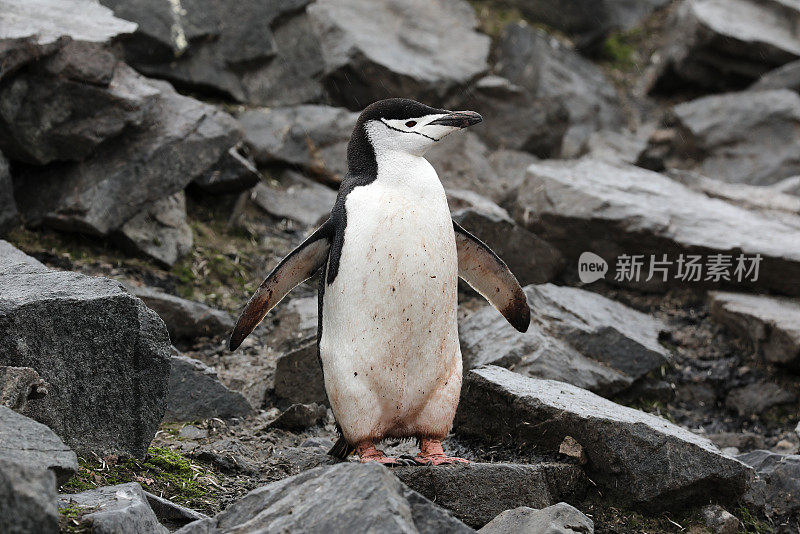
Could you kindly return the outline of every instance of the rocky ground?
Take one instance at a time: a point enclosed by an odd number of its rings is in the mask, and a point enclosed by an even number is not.
[[[800,28],[800,7],[789,1],[724,0],[570,1],[281,0],[223,3],[149,0],[0,0],[0,532],[471,532],[780,532],[800,530]],[[345,148],[360,108],[391,95],[482,113],[485,123],[443,143],[428,154],[446,189],[453,218],[495,249],[523,284],[534,317],[527,333],[521,335],[467,286],[460,287],[459,327],[465,371],[461,402],[446,450],[473,461],[469,466],[393,468],[334,461],[326,453],[337,436],[316,353],[316,276],[296,289],[234,353],[225,348],[236,315],[267,272],[327,216],[346,167]],[[414,442],[384,444],[395,455],[414,454]],[[620,259],[642,258],[640,277]],[[705,270],[692,276],[690,259]]]

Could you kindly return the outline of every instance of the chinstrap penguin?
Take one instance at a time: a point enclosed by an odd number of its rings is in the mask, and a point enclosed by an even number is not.
[[[450,431],[459,399],[462,379],[462,365],[457,326],[457,284],[459,276],[490,301],[518,331],[527,331],[531,314],[523,291],[503,261],[483,243],[452,221],[443,187],[434,169],[423,156],[427,150],[451,132],[482,122],[479,113],[438,109],[407,99],[387,99],[368,106],[359,117],[348,146],[348,173],[343,181],[329,219],[277,265],[248,302],[232,334],[229,347],[233,351],[289,291],[321,269],[318,346],[328,398],[342,436],[330,453],[343,459],[355,449],[362,462],[399,463],[375,446],[385,438],[417,438],[421,450],[415,461],[434,465],[467,461],[445,455],[440,442]]]

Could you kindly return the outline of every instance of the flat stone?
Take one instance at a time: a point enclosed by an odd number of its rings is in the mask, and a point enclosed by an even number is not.
[[[118,283],[109,279],[90,277],[78,273],[42,270],[40,262],[14,253],[0,258],[0,365],[34,368],[49,385],[47,396],[29,400],[22,413],[48,426],[66,443],[80,454],[125,454],[140,458],[144,456],[163,416],[168,385],[170,348],[167,330],[160,318]],[[28,263],[28,269],[18,269],[20,263]]]
[[[226,312],[211,307],[205,304],[185,299],[145,286],[130,287],[133,293],[158,314],[165,323],[172,339],[177,340],[195,340],[200,337],[212,337],[229,335],[235,324],[233,317]]]
[[[540,453],[556,453],[566,436],[571,436],[581,444],[588,458],[585,474],[600,487],[604,494],[617,501],[649,510],[679,509],[688,503],[711,499],[722,502],[735,502],[745,491],[752,471],[739,461],[725,456],[709,441],[656,416],[619,405],[577,387],[556,381],[528,378],[498,367],[489,366],[467,372],[455,423],[456,433],[497,442],[508,441],[516,447],[533,447]]]
[[[795,216],[800,212],[800,198],[790,193],[781,191],[780,186],[785,180],[769,186],[761,186],[727,182],[720,180],[706,177],[693,171],[684,171],[675,169],[667,172],[668,176],[682,183],[693,190],[700,192],[712,198],[717,198],[751,210],[765,211],[776,217],[782,217],[782,212]],[[788,221],[794,218],[788,216]]]
[[[321,405],[320,404],[294,404],[278,416],[275,420],[270,423],[270,427],[293,431],[301,431],[324,422],[327,418],[327,408]]]
[[[260,182],[254,189],[254,194],[252,198],[255,204],[273,217],[289,219],[306,226],[313,226],[325,220],[329,215],[336,199],[336,191],[307,179],[288,170],[281,185],[273,187]]]
[[[741,524],[739,520],[725,509],[718,505],[706,505],[701,510],[704,523],[714,534],[735,534],[740,531]]]
[[[149,505],[146,495],[139,484],[135,482],[102,487],[80,493],[61,495],[58,502],[59,508],[71,508],[76,507],[90,511],[79,517],[79,526],[90,528],[92,533],[101,534],[114,534],[126,532],[147,532],[155,534],[166,534],[170,531],[159,523],[158,519]]]
[[[749,341],[752,347],[759,350],[767,361],[792,368],[800,368],[800,304],[795,300],[778,297],[721,292],[709,292],[711,317],[734,334]]]
[[[331,466],[319,467],[256,489],[245,496],[214,517],[192,523],[179,530],[180,534],[208,534],[234,531],[246,534],[262,532],[303,530],[325,532],[418,532],[422,534],[449,533],[468,533],[472,530],[426,498],[402,484],[389,470],[377,464],[363,464],[346,462]],[[357,486],[360,491],[351,491]]]
[[[456,465],[445,468],[425,466],[401,467],[394,468],[392,472],[412,489],[451,511],[457,517],[474,528],[482,527],[504,510],[521,506],[546,507],[563,499],[578,500],[582,498],[589,483],[580,468],[573,465],[552,463],[532,464],[505,464],[472,463],[465,465]]]
[[[592,520],[571,505],[563,502],[537,510],[529,507],[521,507],[505,511],[497,516],[489,523],[478,531],[482,534],[511,534],[515,533],[536,534],[572,534],[576,533],[589,534],[594,534],[594,524]]]
[[[164,417],[164,421],[188,421],[217,418],[225,419],[244,417],[253,413],[252,407],[240,393],[232,391],[220,382],[215,371],[199,361],[177,353],[172,355],[169,385],[169,390]]]
[[[647,266],[643,268],[639,282],[622,280],[624,284],[642,288],[654,283],[660,285],[690,283],[678,279],[676,262],[680,254],[730,254],[732,266],[728,275],[739,290],[768,289],[791,295],[797,294],[800,287],[800,243],[797,239],[800,218],[776,218],[698,193],[662,175],[636,167],[590,159],[576,161],[535,163],[529,166],[526,180],[519,188],[512,211],[515,219],[541,238],[556,246],[565,255],[568,273],[577,277],[578,258],[583,252],[591,251],[610,263],[613,272],[615,259],[622,254],[642,255],[645,262],[652,255],[659,259],[665,253],[673,263],[665,283],[658,272],[648,284]],[[752,273],[738,281],[734,271],[739,253],[749,258],[744,267],[749,268],[756,253],[761,256],[757,281]],[[608,282],[614,278],[611,272],[606,275]],[[717,287],[729,282],[721,279]]]
[[[56,479],[52,471],[35,466],[18,463],[3,456],[0,460],[0,509],[11,513],[0,513],[0,531],[10,534],[27,534],[31,533],[54,534],[59,532],[59,519],[56,506]]]
[[[242,154],[239,146],[229,148],[225,155],[205,173],[194,180],[193,184],[206,193],[214,195],[232,194],[252,189],[260,180],[260,174],[253,162]]]
[[[185,194],[182,190],[172,195],[158,200],[126,222],[115,235],[115,239],[132,254],[141,255],[154,260],[162,266],[169,268],[185,256],[191,251],[193,243],[193,236],[191,228],[186,219],[186,205]]]
[[[51,430],[46,426],[20,414],[4,406],[0,406],[0,458],[19,464],[31,469],[51,470],[61,484],[65,483],[78,469],[76,454]]]
[[[209,518],[204,514],[172,502],[166,499],[143,490],[148,503],[161,524],[171,529],[175,530],[191,522]]]

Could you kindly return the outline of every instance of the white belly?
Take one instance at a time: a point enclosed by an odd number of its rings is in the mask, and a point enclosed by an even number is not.
[[[444,191],[432,167],[423,159],[417,158],[421,163],[401,176],[381,176],[372,184],[354,189],[346,199],[347,222],[338,273],[335,280],[325,291],[320,349],[329,399],[345,437],[353,442],[361,439],[413,435],[421,431],[448,432],[457,403],[461,380],[461,359],[457,331],[457,255],[452,223]]]

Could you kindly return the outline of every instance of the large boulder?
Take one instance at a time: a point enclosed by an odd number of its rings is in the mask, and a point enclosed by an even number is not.
[[[796,149],[800,141],[800,95],[787,89],[764,91],[750,91],[709,96],[677,105],[665,116],[665,123],[671,129],[656,131],[639,159],[639,163],[654,170],[674,168],[695,170],[706,176],[730,182],[757,185],[770,185],[800,173],[800,155]]]
[[[764,450],[758,450],[737,456],[739,460],[753,467],[758,474],[759,478],[752,486],[745,498],[745,502],[753,503],[764,507],[766,513],[771,517],[779,517],[800,512],[800,456],[779,454]]]
[[[137,457],[144,456],[163,416],[169,373],[170,344],[166,327],[157,315],[115,281],[70,272],[50,271],[31,258],[16,253],[0,256],[0,365],[34,368],[49,385],[47,396],[29,400],[23,414],[49,426],[62,439],[80,454],[125,454]],[[6,242],[0,242],[1,247],[10,247]]]
[[[193,240],[192,230],[186,219],[186,201],[184,191],[179,191],[173,195],[157,200],[127,221],[114,235],[115,239],[126,249],[131,253],[148,257],[163,266],[169,268],[191,251]]]
[[[659,60],[646,74],[646,86],[659,91],[695,89],[718,91],[744,88],[770,70],[800,58],[800,9],[795,2],[747,0],[688,0],[680,4],[668,26],[668,40],[658,55]]]
[[[283,46],[279,48],[273,31],[286,19],[301,11],[310,0],[268,1],[243,0],[230,5],[204,0],[174,4],[157,0],[102,0],[102,4],[111,8],[118,17],[136,22],[139,27],[132,38],[125,41],[125,54],[128,62],[146,75],[168,79],[182,86],[229,96],[239,101],[261,104],[273,104],[269,88],[263,86],[263,78],[273,76],[273,64],[280,64],[284,59],[275,56],[287,51]]]
[[[232,117],[212,106],[178,94],[168,83],[143,78],[131,72],[139,85],[148,87],[158,94],[141,128],[97,146],[89,159],[78,163],[68,163],[28,169],[14,178],[15,191],[19,209],[29,224],[41,224],[63,230],[84,232],[97,235],[108,235],[158,200],[176,193],[215,164],[241,136],[237,123]],[[117,69],[129,69],[124,64]]]
[[[56,479],[51,471],[24,464],[17,463],[2,456],[0,460],[0,510],[4,510],[0,517],[0,531],[9,534],[28,534],[32,533],[55,534],[59,532],[58,515],[56,505]]]
[[[213,370],[202,362],[180,354],[172,354],[169,386],[164,421],[190,421],[215,418],[225,419],[244,417],[253,413],[253,409],[241,393],[232,391],[222,384]]]
[[[495,66],[496,73],[528,91],[535,98],[553,99],[564,104],[568,114],[568,126],[563,138],[559,155],[563,157],[575,157],[585,152],[592,133],[601,129],[618,129],[623,125],[624,119],[616,90],[599,67],[579,55],[556,38],[539,29],[523,24],[512,24],[507,26],[497,45],[498,60]],[[485,117],[488,122],[493,117]]]
[[[307,8],[319,38],[324,62],[323,83],[334,101],[351,109],[361,109],[373,101],[401,95],[435,105],[441,104],[445,97],[464,86],[486,70],[490,38],[475,31],[477,21],[471,6],[463,0],[390,0],[377,4],[368,0],[318,0]]]
[[[0,236],[2,236],[15,224],[18,214],[16,204],[13,193],[13,185],[8,162],[0,152]]]
[[[466,465],[457,465],[445,469],[427,466],[400,467],[393,469],[393,473],[412,489],[451,511],[458,518],[474,528],[482,527],[504,510],[525,506],[542,508],[566,499],[575,501],[582,499],[589,483],[579,466],[557,463],[526,464],[488,463],[474,463]]]
[[[795,369],[800,369],[800,303],[796,300],[777,297],[721,292],[709,292],[711,317],[737,335],[749,341],[752,347],[760,352],[767,361]]]
[[[61,495],[58,502],[59,509],[69,508],[78,512],[78,528],[86,529],[95,534],[119,534],[127,532],[136,532],[158,534],[168,534],[169,530],[161,524],[149,504],[145,493],[137,482],[131,482],[112,486],[107,486],[74,494]]]
[[[553,534],[560,533],[569,534],[575,532],[590,534],[594,534],[594,524],[592,520],[571,505],[562,502],[539,510],[528,507],[521,507],[505,511],[496,517],[479,531],[482,534],[510,534],[514,533],[539,534]]]
[[[556,381],[528,378],[499,367],[489,366],[467,372],[454,430],[463,435],[533,447],[540,453],[556,453],[566,437],[570,436],[579,442],[588,458],[585,468],[590,479],[603,488],[604,493],[622,502],[647,509],[678,508],[698,500],[734,502],[745,492],[752,470],[740,462],[724,455],[709,441],[656,416],[619,405],[582,389]]]
[[[0,458],[19,464],[31,469],[48,470],[52,471],[59,483],[63,484],[78,470],[77,455],[48,427],[14,411],[4,406],[0,406]]]
[[[660,174],[623,164],[614,164],[585,158],[577,161],[536,163],[529,166],[526,180],[519,188],[513,211],[514,218],[540,237],[557,247],[565,255],[569,271],[575,276],[580,255],[585,252],[597,254],[611,264],[605,279],[619,278],[618,282],[633,285],[654,284],[735,284],[740,289],[765,288],[796,296],[800,287],[800,243],[797,239],[800,217],[777,218],[743,208],[696,192]],[[687,259],[689,255],[700,255],[703,262],[720,253],[731,263],[725,278],[713,276],[708,280],[709,270],[703,269],[699,281],[685,275],[682,280],[678,268],[681,253]],[[620,261],[613,261],[623,255],[640,255],[643,266],[638,281],[631,269],[624,269]],[[665,253],[670,264],[666,266],[666,281],[662,271],[654,270],[652,279],[648,282],[650,257],[662,260]]]
[[[333,466],[318,467],[254,490],[214,517],[192,523],[179,530],[180,534],[209,534],[235,531],[244,534],[272,531],[341,532],[369,532],[469,533],[471,529],[427,499],[404,485],[385,468],[377,464],[341,463]]]
[[[340,182],[347,171],[347,145],[358,115],[345,109],[320,105],[303,105],[297,106],[246,110],[237,116],[244,130],[245,140],[256,162],[262,165],[275,164],[298,168],[313,175],[318,175],[330,181]]]
[[[530,307],[535,311],[535,319],[528,332],[520,333],[504,324],[501,316],[487,308],[477,311],[460,324],[460,336],[465,368],[472,368],[486,364],[500,365],[529,376],[563,381],[605,395],[617,393],[648,373],[667,363],[669,359],[669,352],[659,344],[659,335],[668,329],[659,321],[600,295],[581,289],[544,284],[524,287]]]
[[[129,287],[133,293],[158,314],[165,323],[173,341],[191,341],[201,337],[211,337],[227,335],[232,331],[235,323],[233,317],[226,312],[211,307],[205,304],[185,299],[145,286]]]

